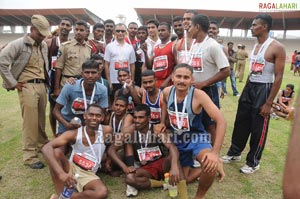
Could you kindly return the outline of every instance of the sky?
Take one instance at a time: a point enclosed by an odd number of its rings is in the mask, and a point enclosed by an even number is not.
[[[28,9],[71,8],[86,8],[101,18],[105,20],[110,18],[117,22],[118,22],[117,15],[121,14],[126,16],[126,22],[127,24],[132,21],[138,22],[138,18],[135,12],[134,8],[169,8],[192,9],[222,10],[243,11],[251,11],[256,12],[260,11],[259,8],[259,3],[297,3],[297,10],[300,10],[300,0],[180,0],[118,0],[110,0],[112,1],[102,0],[52,0],[48,1],[40,0],[0,0],[0,9]],[[111,4],[108,2],[112,2]]]

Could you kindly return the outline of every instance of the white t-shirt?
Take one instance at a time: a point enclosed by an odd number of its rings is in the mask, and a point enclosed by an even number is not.
[[[154,49],[155,46],[161,44],[161,40],[159,39],[156,41],[155,41],[148,37],[146,41],[147,45],[147,53],[149,58],[153,57],[153,53]]]
[[[228,60],[219,43],[218,43],[213,39],[208,37],[206,38],[205,38],[203,42],[194,44],[192,49],[191,50],[191,59],[189,63],[190,65],[194,66],[194,71],[193,76],[195,81],[197,81],[201,82],[206,80],[212,77],[217,73],[218,73],[220,69],[224,68],[229,67],[229,63]]]
[[[118,69],[125,68],[129,70],[130,72],[130,64],[131,64],[135,63],[136,59],[135,53],[133,47],[125,42],[123,46],[121,46],[116,40],[113,42],[108,44],[105,50],[104,60],[110,63],[109,67],[110,73],[110,79],[111,83],[120,83],[117,79],[117,75]]]

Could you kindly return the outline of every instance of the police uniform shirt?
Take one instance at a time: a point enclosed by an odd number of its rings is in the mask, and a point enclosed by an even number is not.
[[[90,59],[92,50],[91,46],[86,43],[85,40],[81,45],[77,40],[73,39],[73,40],[65,42],[62,44],[58,51],[56,66],[56,68],[61,69],[62,71],[62,76],[76,76],[81,75],[82,69],[82,64],[89,59]],[[62,84],[64,84],[63,81],[64,78],[62,78]]]
[[[38,45],[29,35],[28,38],[30,40],[32,47],[32,52],[29,60],[21,74],[19,78],[18,79],[19,82],[24,82],[28,81],[32,79],[45,79],[44,70],[44,61],[41,50],[41,45]]]

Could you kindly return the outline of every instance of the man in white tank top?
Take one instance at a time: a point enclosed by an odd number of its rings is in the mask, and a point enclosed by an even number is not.
[[[255,45],[250,57],[250,73],[244,89],[239,101],[230,148],[226,156],[222,157],[225,164],[234,161],[239,161],[241,158],[241,153],[245,148],[249,135],[250,137],[250,150],[247,155],[246,160],[246,164],[240,170],[242,173],[251,174],[258,170],[260,161],[266,140],[271,109],[273,101],[276,96],[281,85],[285,63],[286,53],[283,45],[279,42],[269,37],[269,32],[272,25],[272,17],[267,14],[260,14],[255,17],[252,23],[251,30],[253,36],[257,38],[258,43]]]
[[[67,131],[62,135],[47,143],[42,149],[43,155],[49,166],[50,173],[55,187],[56,193],[60,195],[66,185],[69,188],[75,185],[78,192],[74,192],[72,195],[77,198],[84,198],[88,199],[97,198],[106,198],[108,195],[108,189],[95,173],[96,173],[101,163],[103,153],[105,150],[105,145],[104,140],[108,142],[112,135],[112,129],[110,126],[100,125],[104,118],[104,112],[98,105],[92,104],[87,109],[84,116],[86,126],[81,127],[77,129]],[[60,148],[68,144],[69,142],[72,146],[72,153],[69,161]],[[53,194],[51,198],[53,199],[58,198],[57,194]],[[76,179],[74,178],[75,174],[79,175]]]

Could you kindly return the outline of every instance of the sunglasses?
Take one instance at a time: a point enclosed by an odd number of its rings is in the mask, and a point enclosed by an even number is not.
[[[120,33],[120,32],[125,33],[127,31],[125,30],[115,30],[115,32]]]

